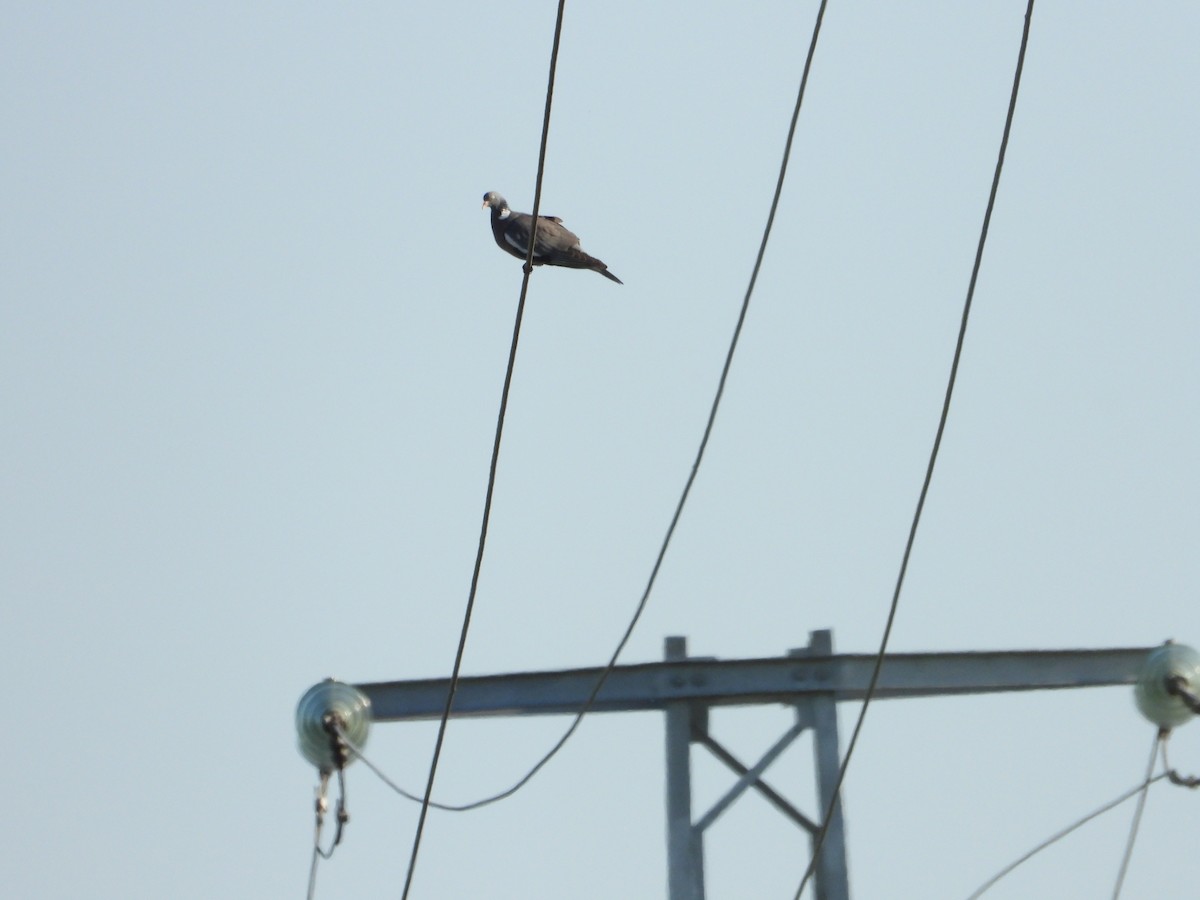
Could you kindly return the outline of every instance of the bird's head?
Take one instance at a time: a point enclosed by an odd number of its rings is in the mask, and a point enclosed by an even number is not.
[[[496,213],[502,214],[508,210],[508,204],[504,197],[494,191],[489,191],[483,197],[482,209],[491,207]]]

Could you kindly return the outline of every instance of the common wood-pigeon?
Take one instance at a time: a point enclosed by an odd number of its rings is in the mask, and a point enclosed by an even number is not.
[[[609,271],[605,263],[583,251],[578,237],[562,225],[561,218],[539,215],[536,242],[532,261],[534,265],[549,265],[593,270],[619,284],[624,283]],[[500,248],[522,260],[527,258],[533,218],[528,214],[511,211],[504,197],[491,190],[483,196],[483,208],[491,207],[491,225],[495,241]]]

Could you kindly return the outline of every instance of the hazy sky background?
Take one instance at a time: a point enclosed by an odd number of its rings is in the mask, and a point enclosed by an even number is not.
[[[531,208],[554,4],[0,3],[0,561],[7,707],[3,882],[13,898],[303,897],[309,863],[313,770],[296,754],[292,715],[302,691],[328,674],[356,682],[448,675],[466,598],[521,265],[495,248],[479,198],[497,189],[520,211]],[[1145,646],[1170,637],[1199,645],[1200,313],[1198,298],[1200,8],[1188,3],[1041,2],[1035,14],[1025,76],[951,416],[894,634],[893,651]],[[707,457],[648,609],[622,660],[659,660],[665,635],[687,635],[694,655],[777,656],[827,626],[844,652],[875,649],[934,431],[1004,117],[1024,11],[1022,2],[831,2],[776,226]],[[626,285],[580,271],[538,269],[531,282],[466,673],[600,665],[631,615],[692,460],[762,231],[816,3],[567,3],[543,200]],[[844,791],[852,889],[856,898],[961,898],[1035,842],[1139,782],[1153,735],[1124,688],[874,705]],[[430,815],[413,898],[665,897],[663,720],[650,713],[592,717],[544,772],[513,798],[475,813]],[[358,764],[348,771],[351,820],[344,844],[319,873],[319,899],[399,897],[417,812]],[[709,898],[790,898],[807,858],[801,835],[757,797],[746,797],[707,834]],[[556,740],[565,719],[451,723],[436,792],[446,802],[468,802],[509,786]],[[1040,856],[993,889],[988,898],[1110,897],[1133,806],[1127,804]],[[1191,895],[1200,797],[1163,783],[1152,789],[1124,897]],[[412,791],[423,787],[435,725],[376,726],[371,757]],[[744,758],[757,758],[787,726],[782,708],[716,714],[713,732]],[[812,813],[810,751],[805,738],[771,769],[771,781]],[[733,777],[696,750],[697,810],[720,795]],[[1200,771],[1200,724],[1174,736],[1173,763]]]

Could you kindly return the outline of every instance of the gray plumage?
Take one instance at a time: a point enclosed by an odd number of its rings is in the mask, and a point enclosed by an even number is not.
[[[532,265],[548,265],[593,270],[619,284],[624,283],[609,271],[605,263],[583,251],[578,237],[562,225],[560,217],[539,216]],[[500,248],[522,260],[527,259],[533,220],[530,215],[512,211],[504,197],[491,190],[483,196],[483,208],[491,207],[491,225],[495,241]]]

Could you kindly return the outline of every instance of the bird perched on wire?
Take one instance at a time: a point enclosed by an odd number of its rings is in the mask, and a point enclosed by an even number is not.
[[[562,225],[562,220],[556,217],[538,216],[536,241],[532,261],[534,265],[548,265],[593,270],[619,284],[624,283],[609,271],[605,263],[583,251],[578,237]],[[530,215],[512,211],[504,197],[491,190],[483,196],[483,208],[491,207],[491,225],[495,241],[500,248],[522,260],[527,259],[533,219]]]

